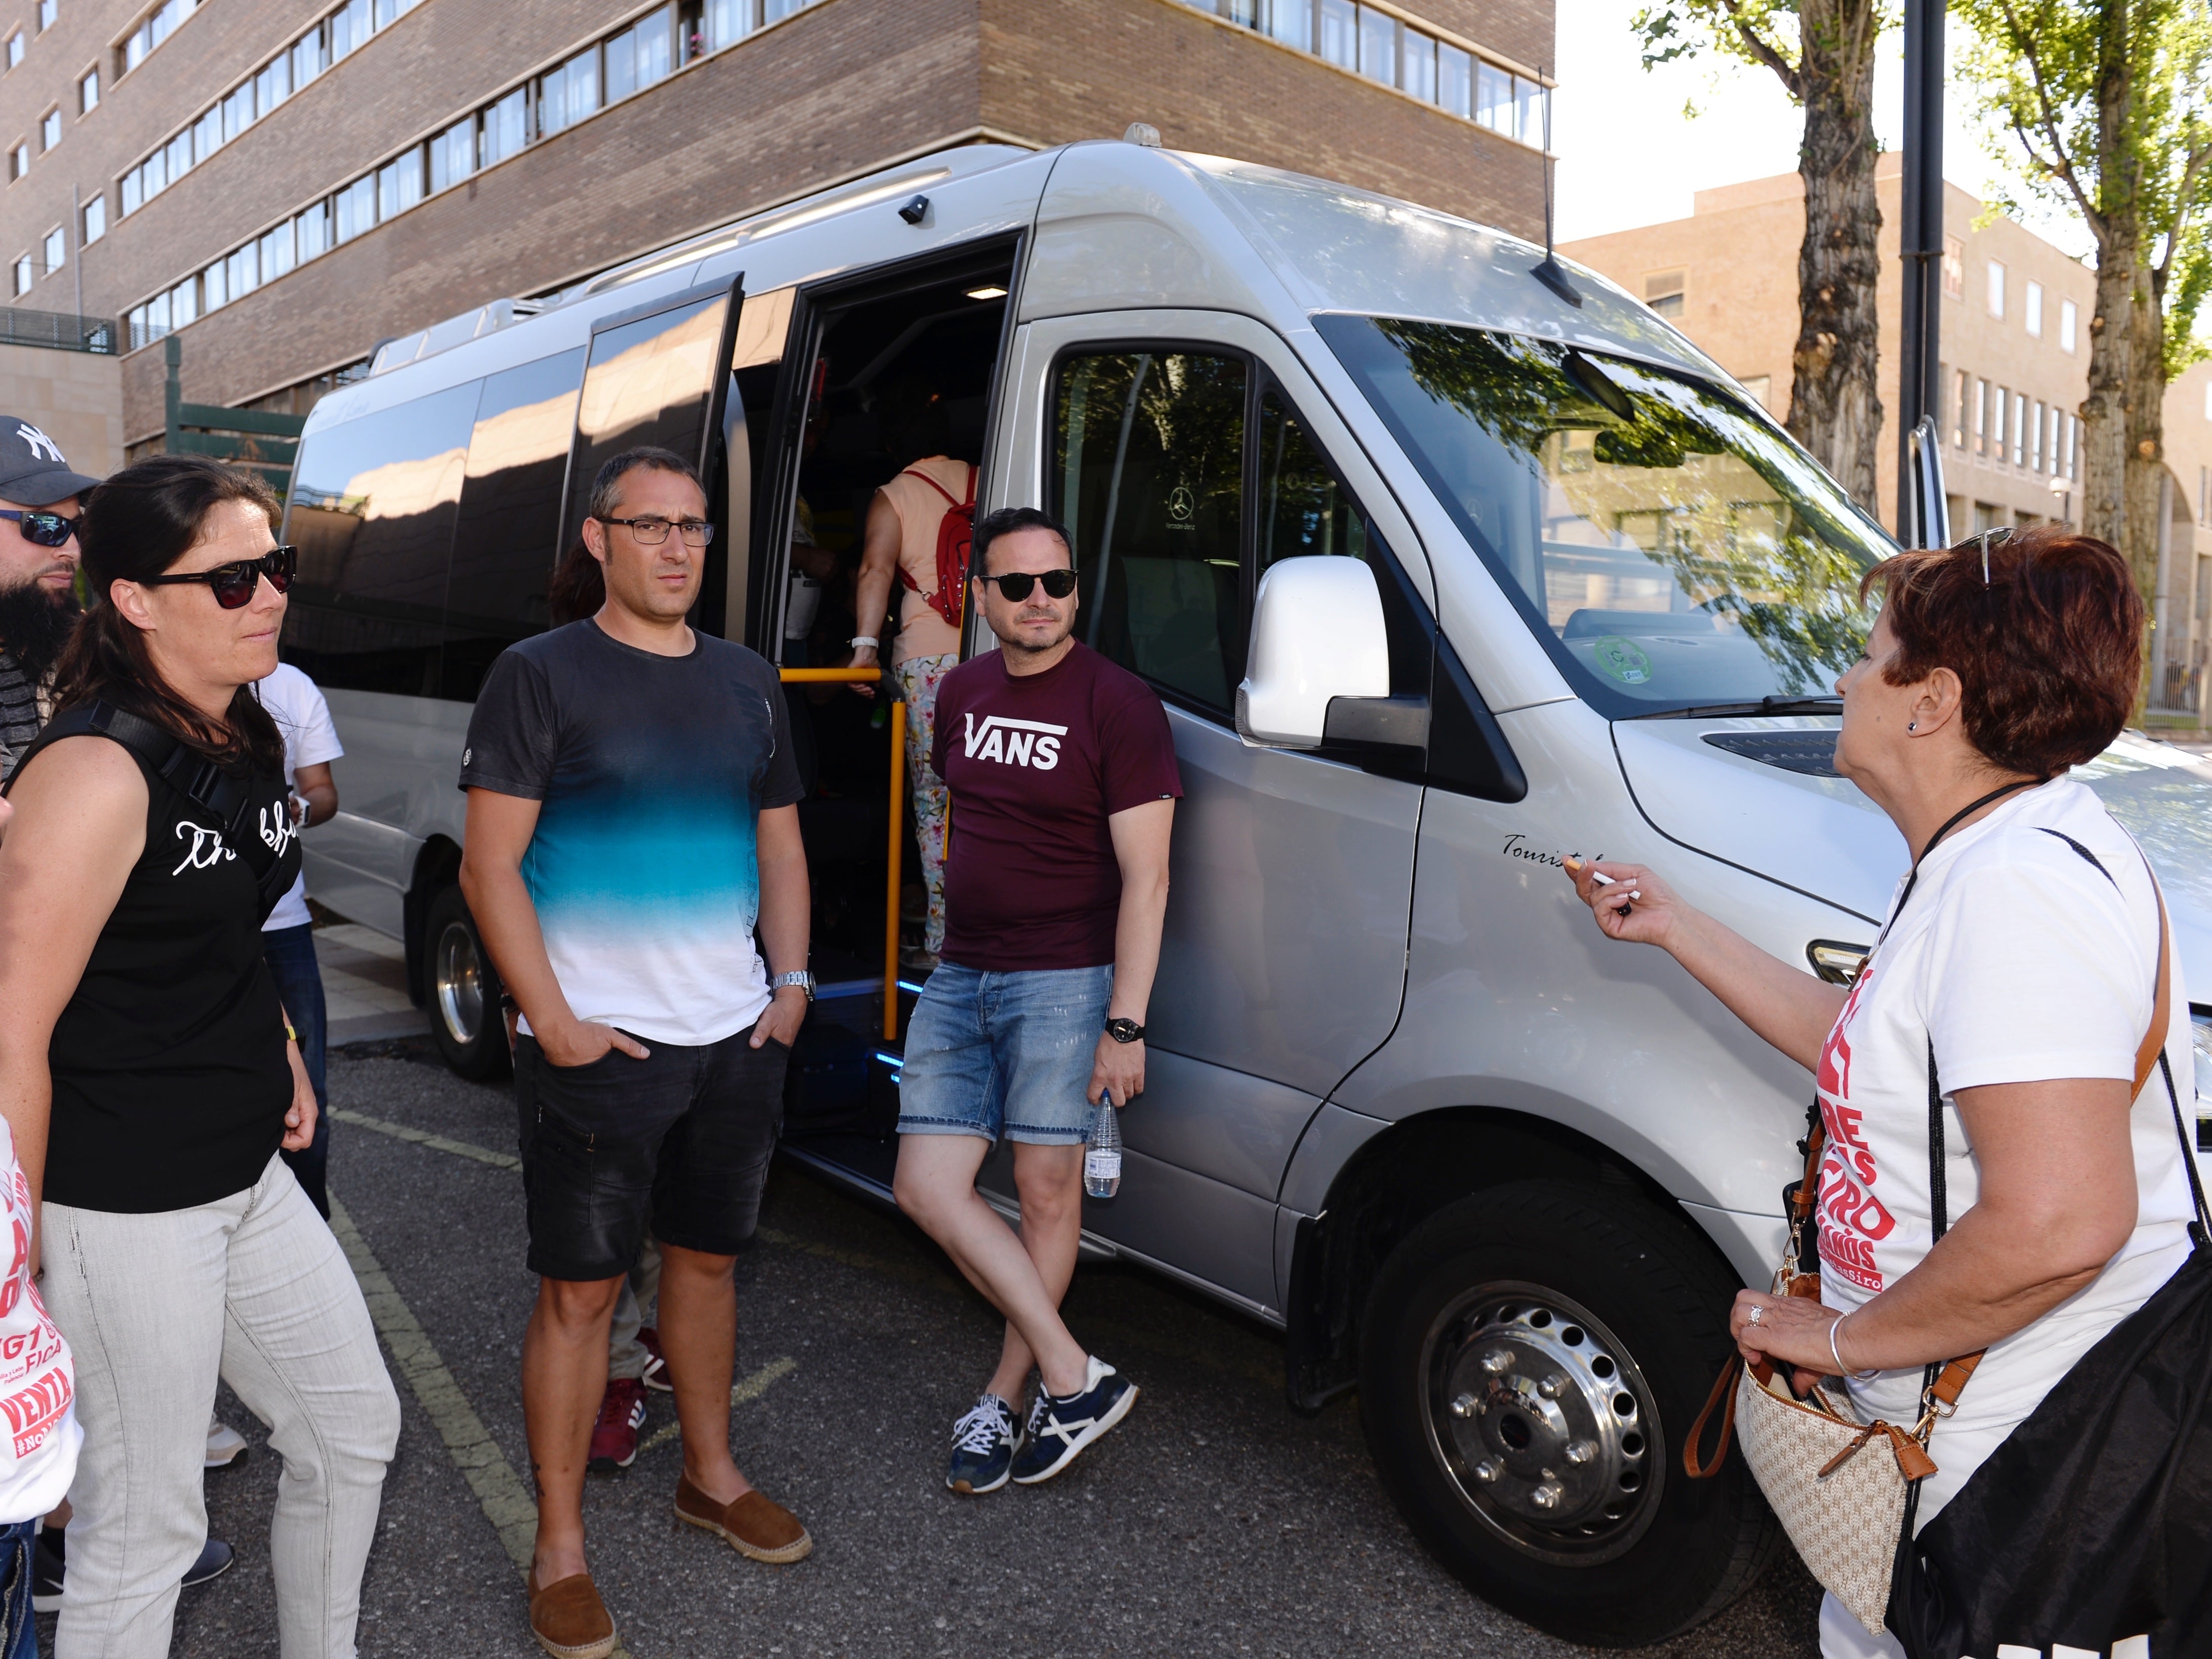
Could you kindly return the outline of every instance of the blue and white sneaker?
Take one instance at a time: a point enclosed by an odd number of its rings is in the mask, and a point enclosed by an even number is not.
[[[1018,1484],[1036,1484],[1049,1480],[1066,1468],[1083,1450],[1121,1421],[1136,1402],[1139,1389],[1095,1356],[1089,1358],[1085,1389],[1071,1396],[1053,1396],[1040,1390],[1027,1424],[1023,1442],[1013,1457],[1012,1479]]]
[[[1007,1482],[1018,1442],[1009,1403],[995,1395],[987,1394],[954,1425],[952,1456],[945,1480],[949,1490],[965,1495],[980,1495],[997,1491]]]

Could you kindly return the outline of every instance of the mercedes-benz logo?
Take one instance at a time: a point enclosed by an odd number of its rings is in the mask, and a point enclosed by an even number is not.
[[[1187,522],[1193,517],[1194,504],[1191,490],[1187,487],[1178,485],[1171,491],[1168,500],[1168,510],[1170,517],[1179,522]]]

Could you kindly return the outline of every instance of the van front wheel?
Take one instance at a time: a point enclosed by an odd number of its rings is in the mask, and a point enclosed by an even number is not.
[[[1746,1589],[1775,1551],[1781,1534],[1738,1456],[1715,1479],[1691,1482],[1680,1471],[1681,1442],[1729,1351],[1725,1317],[1735,1285],[1685,1224],[1639,1197],[1554,1181],[1528,1181],[1485,1191],[1431,1216],[1394,1250],[1377,1278],[1361,1335],[1360,1396],[1363,1426],[1382,1480],[1411,1526],[1434,1555],[1484,1600],[1556,1636],[1599,1646],[1661,1642],[1716,1613]]]
[[[448,1066],[459,1075],[477,1081],[494,1080],[508,1073],[511,1060],[501,1012],[502,990],[459,886],[442,890],[428,908],[422,939],[424,982],[434,1041]]]

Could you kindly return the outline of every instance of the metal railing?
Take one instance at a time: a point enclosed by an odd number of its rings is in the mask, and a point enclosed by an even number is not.
[[[0,307],[0,344],[21,344],[111,356],[120,355],[120,328],[116,319],[34,311],[19,307]]]

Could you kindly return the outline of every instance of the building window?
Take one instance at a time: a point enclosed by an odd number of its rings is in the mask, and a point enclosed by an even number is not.
[[[487,168],[521,150],[527,144],[528,125],[527,88],[518,88],[483,112],[478,167]]]
[[[264,118],[289,96],[291,90],[290,58],[286,53],[274,59],[257,74],[254,83],[256,108],[258,115]]]
[[[1986,380],[1977,380],[1973,416],[1974,453],[1985,456],[1988,452],[1988,414],[1990,399],[1990,385]]]
[[[1960,238],[1946,236],[1941,262],[1942,289],[1944,297],[1957,300],[1963,297],[1963,243]]]
[[[1357,7],[1353,0],[1321,0],[1318,54],[1324,59],[1342,68],[1357,70]]]
[[[252,83],[249,82],[224,97],[220,103],[220,137],[222,142],[228,142],[240,136],[255,120],[254,95]]]
[[[29,170],[30,161],[30,151],[27,143],[19,143],[9,150],[9,179],[11,182],[26,175]]]
[[[45,274],[50,275],[62,269],[66,262],[67,246],[65,227],[56,226],[46,234],[43,240]]]
[[[293,269],[295,263],[294,223],[289,221],[260,237],[258,246],[258,264],[262,282],[271,282]]]
[[[179,135],[167,145],[167,174],[168,182],[173,185],[180,181],[195,163],[192,136],[189,131]]]
[[[40,146],[42,152],[51,150],[59,143],[62,134],[62,116],[59,107],[49,111],[42,117],[40,124]]]
[[[232,300],[242,298],[260,286],[262,277],[259,267],[258,241],[249,243],[228,256],[224,261],[228,290]]]
[[[324,26],[319,25],[294,44],[290,52],[293,88],[296,90],[304,88],[330,66],[327,32]]]
[[[1962,450],[1966,448],[1968,441],[1971,408],[1971,378],[1966,370],[1959,370],[1955,377],[1955,408],[1954,447]]]
[[[1684,313],[1686,285],[1685,271],[1677,270],[1647,276],[1644,280],[1645,302],[1654,313],[1663,318],[1678,319]]]
[[[542,77],[538,104],[541,134],[548,137],[587,117],[599,107],[599,54],[596,48],[574,57],[566,64]]]
[[[751,0],[708,0],[704,22],[708,51],[719,51],[743,39],[751,32],[753,25]]]
[[[299,215],[295,222],[298,261],[304,263],[327,252],[331,246],[329,204],[325,202],[318,202]]]
[[[219,106],[208,110],[193,125],[191,131],[192,165],[198,165],[209,160],[227,141],[223,129],[222,112]],[[250,112],[246,118],[250,122]]]
[[[1440,107],[1463,118],[1473,119],[1474,110],[1474,61],[1471,54],[1459,48],[1440,43],[1437,49],[1438,88],[1437,101]]]
[[[97,107],[100,100],[100,82],[98,71],[94,70],[82,76],[79,82],[80,114],[87,114]]]
[[[2032,471],[2040,474],[2044,471],[2044,450],[2046,410],[2045,404],[2039,400],[2034,404],[2033,434],[2029,452],[2028,463]]]
[[[121,211],[126,216],[138,209],[143,204],[143,174],[140,169],[134,168],[124,174],[120,181]]]
[[[350,0],[349,3],[332,14],[328,23],[331,62],[335,64],[366,43],[371,30],[371,0]]]
[[[106,232],[107,210],[106,198],[103,192],[96,195],[83,204],[82,244],[88,245],[100,240]]]
[[[187,278],[170,292],[170,307],[173,328],[180,328],[197,319],[201,312],[198,279],[195,276]]]
[[[672,6],[653,13],[605,42],[605,100],[609,105],[657,82],[671,73],[675,11]]]
[[[38,0],[36,16],[38,31],[41,33],[53,26],[58,17],[58,0]]]
[[[2006,289],[2006,267],[2001,263],[1991,259],[1988,264],[1987,286],[1987,304],[1990,317],[2001,319],[2005,315]]]
[[[1438,43],[1432,38],[1407,27],[1401,33],[1403,69],[1401,84],[1405,91],[1425,102],[1437,102],[1437,56]]]
[[[201,283],[204,310],[210,313],[222,307],[231,297],[227,283],[225,261],[218,260],[202,274]]]
[[[1398,84],[1397,22],[1394,17],[1370,6],[1359,7],[1358,30],[1358,72],[1370,78],[1392,87]]]
[[[1313,50],[1313,9],[1310,0],[1262,0],[1261,28],[1272,38],[1303,51]]]
[[[335,243],[341,246],[373,228],[376,222],[377,179],[374,174],[364,176],[335,194]]]
[[[2044,291],[2041,283],[2030,280],[2025,286],[2023,321],[2027,333],[2032,337],[2041,337],[2043,331]]]
[[[6,68],[11,70],[22,62],[26,51],[26,38],[19,29],[9,35],[6,42]]]
[[[378,171],[376,179],[379,221],[391,219],[422,200],[423,179],[422,153],[420,148],[410,149]]]
[[[475,121],[472,117],[454,125],[429,141],[429,189],[434,194],[467,179],[474,170],[476,140]]]
[[[13,294],[19,297],[30,292],[34,279],[32,257],[27,252],[19,257],[13,268]]]
[[[2011,459],[2014,465],[2020,466],[2026,465],[2026,441],[2028,415],[2028,400],[2024,393],[2015,393],[2014,397],[2013,430]]]
[[[152,52],[166,40],[176,27],[198,9],[198,0],[167,0],[146,16],[126,40],[123,52],[123,69],[125,74],[137,66]]]

